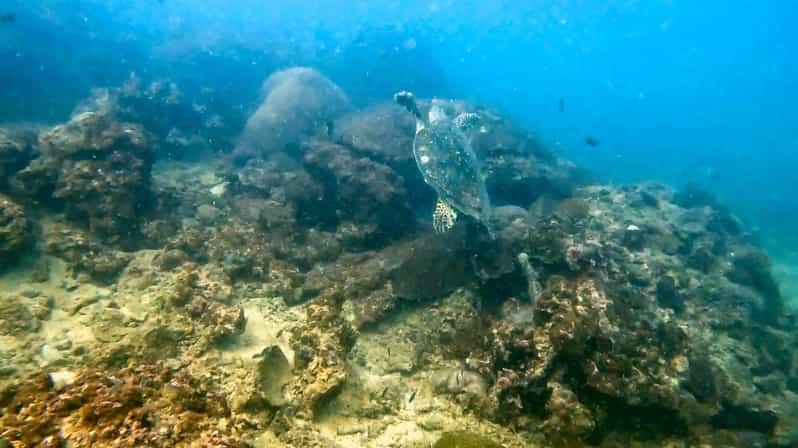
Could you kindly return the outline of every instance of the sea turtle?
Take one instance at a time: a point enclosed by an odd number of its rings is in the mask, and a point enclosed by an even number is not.
[[[439,103],[433,101],[426,119],[420,112],[411,92],[399,92],[394,95],[394,101],[408,109],[416,118],[416,131],[413,148],[415,160],[424,180],[437,192],[438,197],[433,216],[433,227],[436,232],[445,232],[454,226],[458,211],[474,218],[485,225],[491,235],[493,234],[490,224],[491,206],[478,160],[464,131],[479,121],[479,115],[472,113],[462,113],[453,119],[449,118]]]

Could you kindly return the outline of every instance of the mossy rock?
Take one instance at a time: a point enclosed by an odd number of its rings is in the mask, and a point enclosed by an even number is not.
[[[502,445],[495,442],[490,439],[476,433],[466,431],[446,432],[435,444],[433,448],[502,448]]]

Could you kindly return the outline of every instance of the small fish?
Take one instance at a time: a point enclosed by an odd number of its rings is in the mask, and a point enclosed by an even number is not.
[[[558,108],[559,112],[565,112],[565,101],[564,97],[562,97],[559,99]]]
[[[409,397],[408,402],[408,403],[412,403],[416,396],[417,391],[415,390],[414,389]]]
[[[594,137],[590,136],[587,136],[584,143],[592,147],[596,147],[600,144],[599,140]]]
[[[7,24],[14,23],[16,20],[16,15],[13,13],[7,13],[0,15],[0,23]]]

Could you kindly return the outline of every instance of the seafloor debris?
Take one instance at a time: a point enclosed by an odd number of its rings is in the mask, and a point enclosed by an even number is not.
[[[180,116],[181,90],[166,83],[143,89],[134,84],[96,97],[64,124],[40,132],[39,139],[0,138],[0,202],[0,266],[17,265],[13,273],[0,275],[0,438],[22,446],[128,446],[423,447],[472,443],[502,446],[790,446],[798,441],[798,341],[795,312],[785,305],[764,252],[751,241],[727,209],[695,191],[682,195],[656,183],[614,188],[597,184],[499,113],[459,101],[440,101],[451,113],[478,112],[485,122],[471,137],[494,204],[495,240],[468,218],[442,236],[429,232],[434,193],[422,180],[412,158],[413,120],[389,103],[353,112],[341,90],[313,71],[289,70],[267,84],[266,99],[243,134],[269,146],[253,148],[244,137],[237,155],[245,158],[172,163],[168,125],[151,121],[159,107]],[[305,110],[310,99],[322,101],[308,111],[308,122],[275,140],[256,137],[286,124],[269,112]],[[24,252],[37,262],[19,263]]]

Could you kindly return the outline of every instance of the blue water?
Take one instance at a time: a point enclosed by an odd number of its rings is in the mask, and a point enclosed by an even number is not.
[[[412,89],[420,96],[460,97],[478,100],[506,110],[570,158],[590,168],[609,183],[657,179],[679,186],[691,181],[714,193],[771,247],[785,277],[789,277],[798,242],[794,232],[798,211],[793,172],[798,168],[798,33],[794,32],[798,11],[790,1],[576,1],[306,1],[141,0],[137,1],[16,0],[3,2],[0,13],[14,13],[14,21],[0,25],[0,120],[62,121],[91,87],[119,85],[132,73],[177,79],[185,89],[213,87],[217,100],[246,111],[253,107],[260,83],[275,68],[293,65],[313,65],[340,85],[360,105],[383,100],[399,89]],[[584,144],[587,136],[599,141],[597,147]]]

